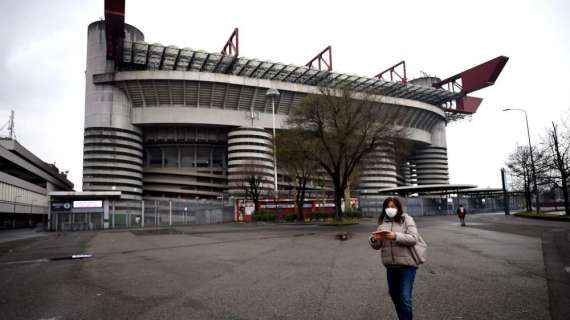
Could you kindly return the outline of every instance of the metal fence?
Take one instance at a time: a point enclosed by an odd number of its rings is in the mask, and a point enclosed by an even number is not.
[[[51,221],[51,231],[83,231],[101,229],[103,225],[102,213],[98,212],[77,212],[72,214],[66,213],[56,213],[52,214]]]
[[[400,197],[405,212],[412,216],[452,215],[456,213],[457,207],[461,204],[465,207],[468,213],[472,213],[495,212],[504,210],[504,201],[502,197],[433,197],[424,196],[420,197]],[[380,215],[383,203],[388,196],[367,196],[359,197],[359,204],[363,216],[376,218]],[[524,208],[524,197],[516,195],[510,195],[510,206],[511,210],[518,210]]]
[[[215,200],[195,200],[148,198],[140,201],[130,200],[105,200],[103,207],[93,208],[74,208],[63,211],[51,211],[49,228],[50,231],[75,231],[122,228],[143,228],[165,226],[204,224],[214,224],[233,221],[234,217],[233,203],[229,201]]]
[[[219,200],[175,200],[153,199],[146,199],[142,201],[116,201],[112,203],[109,212],[109,228],[117,228],[148,227],[182,225],[203,224],[212,224],[221,223],[229,221],[228,214],[224,215],[225,209],[229,205]]]

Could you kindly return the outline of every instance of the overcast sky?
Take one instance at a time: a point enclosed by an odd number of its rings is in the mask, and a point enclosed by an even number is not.
[[[139,28],[145,35],[145,41],[219,52],[235,26],[240,28],[240,56],[302,65],[327,45],[332,45],[334,70],[340,72],[371,76],[402,60],[406,60],[409,78],[419,77],[421,71],[444,78],[500,55],[510,58],[496,84],[471,95],[484,98],[483,103],[472,119],[449,124],[447,132],[451,183],[469,183],[484,187],[500,187],[500,170],[509,154],[519,145],[528,145],[523,113],[500,111],[506,107],[527,109],[533,143],[538,143],[548,124],[570,114],[570,0],[469,1],[293,1],[174,1],[126,0],[126,22]],[[16,132],[18,141],[46,162],[55,163],[62,170],[67,170],[76,190],[81,190],[86,40],[88,23],[104,17],[103,0],[57,1],[18,0],[0,2],[0,123],[7,121],[11,109],[16,111]]]

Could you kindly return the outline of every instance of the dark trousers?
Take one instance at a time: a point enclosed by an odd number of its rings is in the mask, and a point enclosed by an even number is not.
[[[466,226],[465,222],[465,218],[463,217],[462,219],[460,216],[459,220],[460,219],[461,226]]]
[[[387,275],[389,292],[393,302],[399,319],[402,320],[409,320],[413,319],[412,310],[412,295],[413,285],[417,267],[387,267]]]

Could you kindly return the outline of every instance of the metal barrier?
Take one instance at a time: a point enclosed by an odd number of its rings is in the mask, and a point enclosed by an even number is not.
[[[52,227],[54,231],[83,231],[101,229],[102,227],[102,218],[100,213],[53,213],[52,216]]]
[[[175,200],[153,199],[146,199],[142,201],[115,201],[114,208],[109,214],[109,228],[131,228],[135,227],[139,228],[150,227],[201,224],[213,224],[227,222],[224,218],[223,211],[224,203],[220,200]]]
[[[156,199],[148,198],[141,201],[131,200],[111,200],[102,207],[83,209],[74,208],[68,209],[64,212],[51,212],[51,231],[75,231],[126,228],[141,228],[199,224],[214,224],[233,221],[233,203],[229,201],[223,202],[219,200],[208,200]]]
[[[495,212],[504,210],[504,201],[502,197],[434,197],[422,196],[420,197],[400,197],[405,212],[412,216],[454,215],[459,205],[462,204],[466,209],[468,213],[472,213]],[[368,195],[359,197],[359,205],[363,216],[376,218],[380,215],[383,203],[388,196],[375,196]],[[511,210],[524,209],[524,196],[510,195],[510,206]]]

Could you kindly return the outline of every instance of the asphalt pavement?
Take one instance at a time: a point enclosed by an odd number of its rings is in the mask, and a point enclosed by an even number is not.
[[[387,292],[386,275],[377,252],[368,247],[367,234],[375,228],[374,221],[364,219],[360,225],[344,227],[327,227],[315,225],[236,224],[178,227],[171,229],[121,230],[94,232],[55,233],[42,237],[0,243],[0,319],[337,319],[397,319]],[[563,319],[568,314],[570,238],[568,223],[525,219],[497,214],[468,215],[467,227],[460,227],[454,216],[416,218],[420,232],[428,244],[429,261],[418,270],[414,290],[414,315],[416,319]],[[350,236],[347,241],[338,241],[336,235],[346,231]],[[92,254],[92,258],[70,259],[73,254]]]
[[[40,230],[32,228],[25,228],[21,229],[0,230],[0,243],[10,242],[19,240],[23,240],[28,239],[40,237],[48,235],[50,233],[43,232]]]

